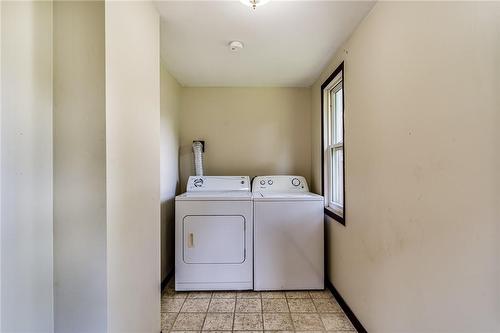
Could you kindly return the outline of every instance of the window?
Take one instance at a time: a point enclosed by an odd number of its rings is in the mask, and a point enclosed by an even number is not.
[[[325,213],[339,222],[345,225],[345,207],[344,196],[345,192],[344,179],[344,97],[343,62],[321,86],[322,98],[322,144],[323,194],[325,198]]]

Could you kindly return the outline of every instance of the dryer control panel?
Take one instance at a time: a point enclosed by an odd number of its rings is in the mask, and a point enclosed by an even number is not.
[[[187,183],[187,192],[214,191],[250,191],[250,180],[248,176],[190,176]]]
[[[293,192],[291,193],[300,192],[309,192],[308,184],[305,178],[301,176],[287,175],[273,175],[271,176],[258,176],[253,179],[252,184],[252,192]]]

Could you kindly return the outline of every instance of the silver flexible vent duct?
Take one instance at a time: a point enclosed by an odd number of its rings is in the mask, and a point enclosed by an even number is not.
[[[195,141],[192,146],[194,157],[195,175],[198,176],[203,176],[204,172],[203,171],[203,146],[201,142],[197,141]]]

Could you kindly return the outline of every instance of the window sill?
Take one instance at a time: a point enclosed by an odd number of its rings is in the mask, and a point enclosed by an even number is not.
[[[325,207],[324,210],[325,215],[326,215],[343,225],[345,226],[345,220],[343,216],[341,216],[332,209],[328,207]]]

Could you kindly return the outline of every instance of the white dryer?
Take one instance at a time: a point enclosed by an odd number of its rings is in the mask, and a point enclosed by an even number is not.
[[[188,179],[187,192],[176,197],[175,202],[175,290],[244,290],[253,288],[253,207],[249,176],[243,176],[193,176]]]
[[[324,289],[324,200],[322,196],[309,192],[308,186],[304,177],[296,176],[261,176],[254,178],[252,184],[252,190],[254,197],[254,290],[299,290]]]

